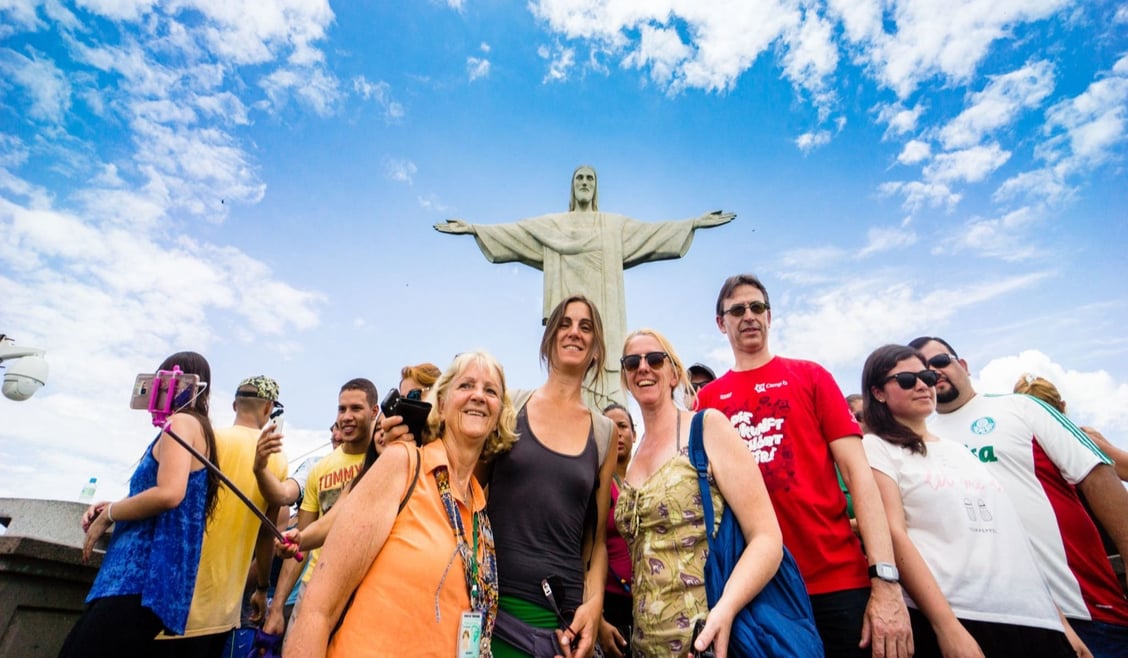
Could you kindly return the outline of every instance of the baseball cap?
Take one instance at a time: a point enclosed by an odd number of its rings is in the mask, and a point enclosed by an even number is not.
[[[706,375],[710,381],[715,380],[716,376],[713,370],[707,366],[701,363],[694,363],[687,369],[690,374]]]
[[[261,399],[271,401],[277,401],[279,396],[279,387],[276,381],[263,375],[248,377],[239,383],[235,397],[248,397]]]

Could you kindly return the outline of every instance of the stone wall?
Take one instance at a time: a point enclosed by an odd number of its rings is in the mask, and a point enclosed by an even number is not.
[[[0,498],[0,524],[6,527],[0,537],[0,656],[18,656],[22,658],[56,657],[66,636],[82,611],[85,597],[101,564],[101,553],[96,552],[89,564],[83,564],[80,553],[84,538],[80,523],[86,505],[74,502]]]

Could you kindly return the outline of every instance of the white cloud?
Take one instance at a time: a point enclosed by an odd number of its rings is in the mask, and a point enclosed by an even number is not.
[[[575,63],[575,52],[573,48],[567,48],[557,41],[552,48],[542,45],[537,50],[538,56],[549,61],[548,69],[543,80],[544,83],[553,82],[562,82],[568,79],[570,71]]]
[[[867,232],[867,243],[858,254],[860,258],[902,247],[912,246],[919,239],[915,232],[903,228],[881,227],[872,227]]]
[[[929,143],[918,140],[911,140],[905,144],[897,159],[902,164],[909,165],[918,163],[931,157],[931,147]]]
[[[656,27],[644,24],[641,29],[638,48],[623,59],[623,65],[643,69],[649,66],[651,78],[660,85],[674,88],[678,85],[671,84],[682,65],[692,55],[692,51],[682,40],[676,29]]]
[[[887,124],[886,137],[901,135],[915,130],[924,110],[923,104],[918,104],[911,108],[905,108],[899,103],[877,105],[876,109],[878,116],[878,121]]]
[[[977,146],[953,152],[937,154],[924,170],[926,180],[939,183],[964,182],[980,182],[1010,159],[1011,153],[1002,149],[996,142],[982,146]]]
[[[1040,254],[1036,248],[1024,240],[1031,227],[1042,219],[1041,213],[1035,207],[1025,206],[994,219],[973,218],[952,238],[946,242],[944,248],[938,248],[936,252],[953,251],[972,251],[980,255],[1014,262],[1028,259]]]
[[[490,60],[471,56],[467,58],[467,71],[470,83],[478,79],[488,77],[491,66]]]
[[[962,197],[961,193],[953,192],[947,184],[936,182],[908,181],[890,181],[879,185],[879,192],[884,195],[903,194],[905,199],[902,205],[907,210],[914,212],[924,207],[931,207],[936,208],[943,207],[950,210],[959,202]]]
[[[773,352],[812,360],[831,368],[848,366],[857,368],[874,346],[889,342],[903,343],[909,337],[932,331],[970,307],[1031,286],[1045,278],[1044,272],[1018,275],[978,284],[933,288],[907,278],[902,271],[885,275],[841,277],[835,280],[844,282],[789,300],[786,313],[778,312],[773,315],[772,340]]]
[[[862,32],[864,56],[875,69],[877,78],[902,98],[909,96],[925,79],[939,74],[956,83],[963,83],[970,79],[994,41],[1006,37],[1015,25],[1047,18],[1067,4],[1070,0],[998,0],[994,2],[979,2],[968,0],[957,2],[935,2],[931,0],[904,0],[892,4],[888,18],[896,25],[896,30],[875,35],[872,30]]]
[[[412,184],[414,175],[418,172],[415,164],[408,160],[404,160],[385,158],[385,165],[386,174],[389,179],[398,182]]]
[[[1052,205],[1059,205],[1067,202],[1075,198],[1075,189],[1066,182],[1061,171],[1051,166],[1045,168],[1023,172],[1012,177],[1003,182],[993,195],[993,199],[997,202],[1007,201],[1015,199],[1030,199],[1040,201]]]
[[[1036,107],[1054,90],[1054,73],[1052,64],[1045,60],[1030,63],[1015,71],[1003,75],[989,76],[989,82],[983,90],[971,95],[968,105],[959,115],[940,130],[939,137],[946,149],[964,148],[976,145],[988,134],[1014,121],[1021,110]]]
[[[9,49],[0,49],[0,72],[9,84],[19,85],[30,98],[27,115],[31,118],[56,124],[62,122],[71,104],[71,87],[65,75],[52,60],[32,49],[30,58]]]
[[[486,42],[481,42],[479,49],[484,53],[489,53],[491,50],[491,46]]]
[[[1079,424],[1090,425],[1103,432],[1107,438],[1123,447],[1128,444],[1128,384],[1118,381],[1106,370],[1082,371],[1070,369],[1056,362],[1048,355],[1037,350],[1025,350],[1015,355],[1000,357],[991,360],[978,372],[975,384],[980,392],[1006,393],[1011,391],[1021,375],[1028,373],[1043,377],[1055,384],[1066,403],[1068,416]]]
[[[831,138],[831,132],[824,130],[805,133],[796,138],[795,143],[798,148],[805,154],[819,147],[828,144]]]
[[[383,109],[385,121],[389,123],[395,123],[405,116],[404,106],[392,97],[390,84],[383,81],[371,82],[362,75],[352,78],[352,90],[365,100],[373,100]]]
[[[422,209],[429,211],[434,212],[445,212],[451,209],[442,202],[438,196],[432,193],[425,196],[418,196],[417,201]]]

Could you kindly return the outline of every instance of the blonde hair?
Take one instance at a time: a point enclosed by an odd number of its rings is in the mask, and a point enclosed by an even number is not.
[[[1064,414],[1066,405],[1055,385],[1045,378],[1028,373],[1024,373],[1014,385],[1013,392],[1029,395],[1039,399],[1057,409],[1060,413]]]
[[[642,328],[629,333],[622,346],[621,355],[625,354],[627,346],[632,339],[641,336],[650,336],[658,342],[662,351],[668,355],[671,366],[674,370],[674,377],[678,384],[671,392],[671,397],[676,399],[675,393],[680,390],[682,394],[682,399],[693,392],[686,369],[669,341],[658,330],[647,328]],[[621,389],[628,392],[627,377],[627,372],[625,368],[620,371]]]
[[[441,437],[445,431],[445,422],[441,416],[440,407],[453,381],[472,364],[494,372],[497,376],[501,387],[500,396],[501,405],[497,426],[486,440],[480,459],[485,460],[509,450],[517,440],[516,425],[516,411],[508,392],[503,367],[493,356],[483,351],[472,351],[457,355],[449,367],[441,375],[427,394],[427,400],[432,403],[432,408],[428,416],[429,436],[424,442],[429,442]]]
[[[425,362],[412,366],[404,366],[401,370],[401,382],[406,379],[410,378],[417,382],[425,392],[431,388],[442,374],[442,371],[434,364],[429,362]]]

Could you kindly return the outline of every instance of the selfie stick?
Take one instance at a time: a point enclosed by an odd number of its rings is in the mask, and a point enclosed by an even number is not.
[[[157,372],[157,377],[151,392],[148,410],[152,416],[153,424],[169,435],[218,477],[228,488],[233,493],[251,510],[281,543],[286,544],[292,543],[260,509],[211,461],[171,429],[170,416],[174,413],[172,407],[176,389],[176,381],[183,374],[178,365],[171,371],[162,370]],[[168,393],[163,407],[159,403],[162,381],[169,381]],[[295,553],[294,558],[299,562],[304,561],[304,556],[300,551]]]

